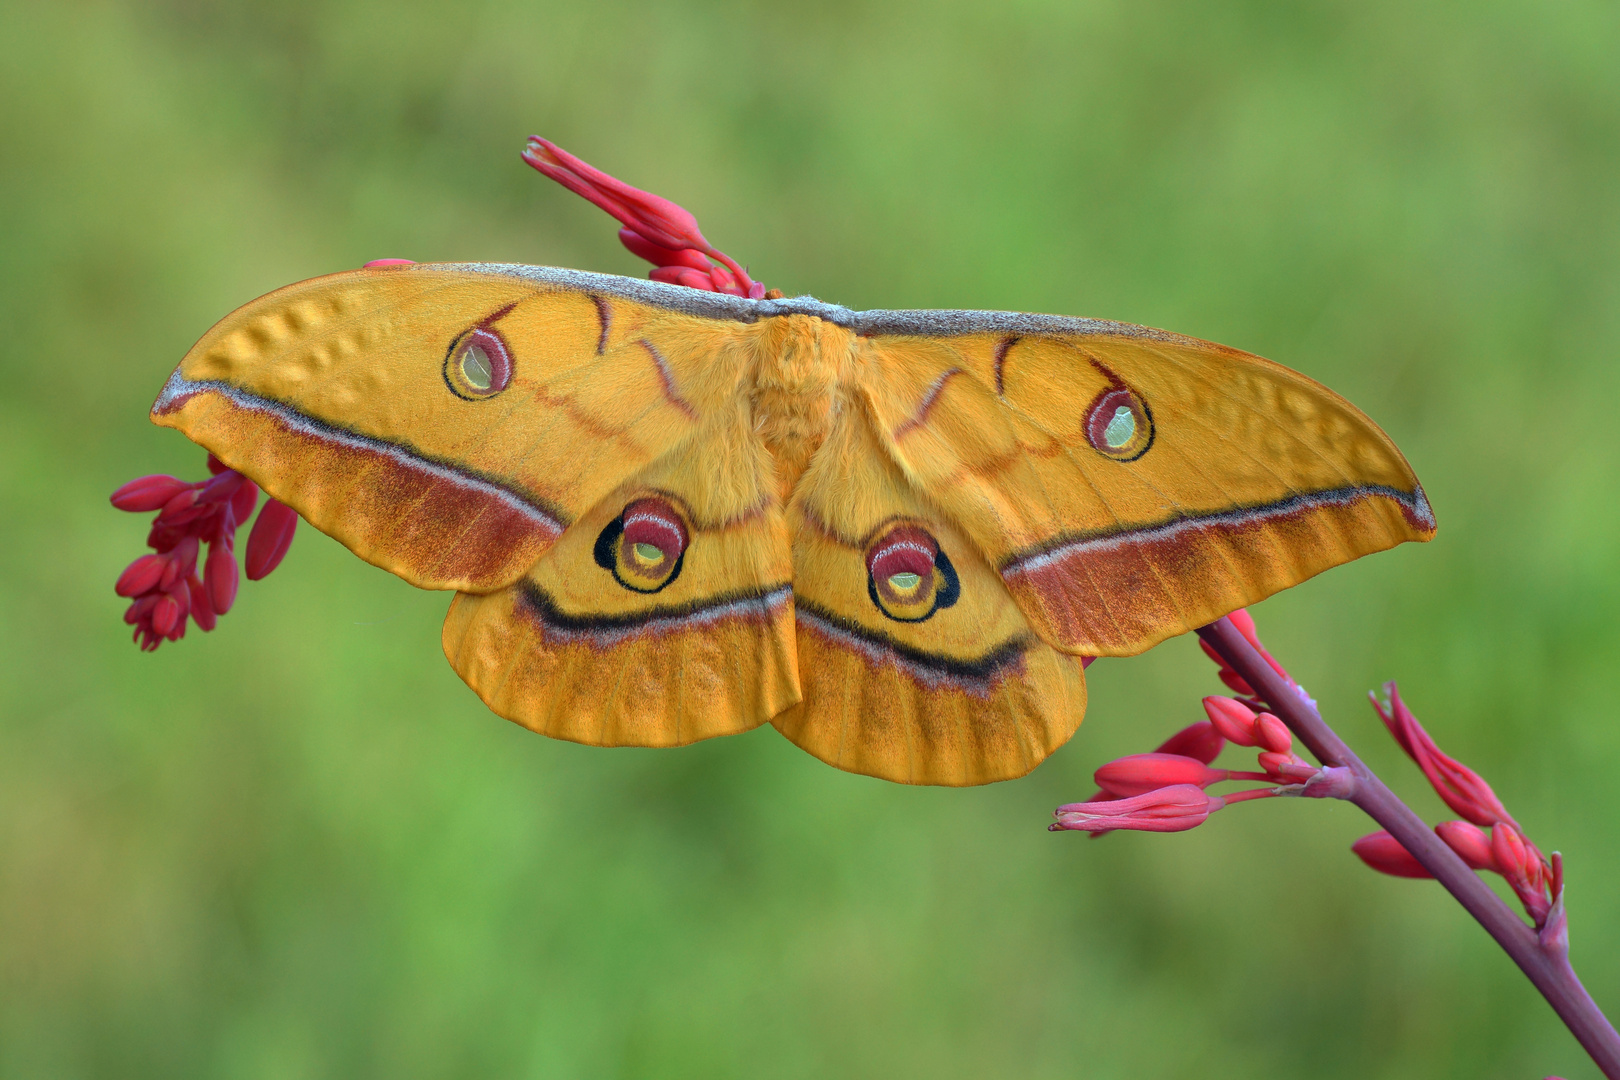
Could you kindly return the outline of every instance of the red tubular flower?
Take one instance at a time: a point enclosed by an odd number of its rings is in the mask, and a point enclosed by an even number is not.
[[[1054,811],[1057,821],[1048,827],[1053,831],[1069,830],[1091,832],[1111,831],[1124,829],[1160,832],[1184,831],[1202,824],[1210,814],[1222,808],[1227,800],[1207,794],[1194,784],[1177,784],[1128,798],[1067,804]]]
[[[1512,889],[1537,927],[1545,926],[1561,887],[1561,862],[1556,858],[1550,865],[1532,844],[1511,824],[1499,821],[1488,835],[1476,826],[1463,821],[1451,821],[1435,826],[1435,832],[1473,869],[1499,873]],[[1373,869],[1392,876],[1426,878],[1433,876],[1389,833],[1382,831],[1361,838],[1352,845],[1352,851]]]
[[[1538,928],[1545,923],[1552,903],[1546,892],[1551,879],[1551,871],[1537,849],[1512,825],[1504,821],[1492,826],[1490,848],[1495,867],[1513,890]]]
[[[1492,852],[1490,836],[1475,825],[1464,821],[1448,821],[1435,826],[1436,834],[1474,870],[1486,870],[1496,872],[1497,868]]]
[[[1369,695],[1378,714],[1399,745],[1418,766],[1445,803],[1467,821],[1452,821],[1436,827],[1439,836],[1475,870],[1484,869],[1499,873],[1511,887],[1538,928],[1546,923],[1562,883],[1556,880],[1560,871],[1529,841],[1485,780],[1467,766],[1442,752],[1401,699],[1394,681],[1385,684],[1386,701],[1380,702],[1375,693]],[[1481,826],[1490,828],[1489,837],[1481,830]]]
[[[1231,698],[1216,696],[1208,696],[1203,699],[1202,703],[1215,730],[1226,740],[1240,746],[1253,747],[1258,744],[1256,726],[1257,714],[1243,703]]]
[[[1228,614],[1226,618],[1247,640],[1280,677],[1292,687],[1298,685],[1279,662],[1268,652],[1260,640],[1252,616],[1244,609],[1240,608]],[[1200,647],[1219,667],[1219,678],[1235,693],[1249,697],[1255,697],[1255,691],[1245,680],[1226,664],[1223,658],[1206,642],[1200,639]]]
[[[1118,759],[1102,766],[1094,774],[1095,782],[1108,794],[1118,797],[1130,797],[1165,787],[1190,784],[1200,788],[1233,778],[1230,770],[1214,769],[1191,757],[1166,753],[1145,753]]]
[[[1291,735],[1286,725],[1276,716],[1266,711],[1256,715],[1254,729],[1256,745],[1268,753],[1286,755],[1291,754],[1292,744]]]
[[[158,554],[148,554],[138,558],[121,574],[115,585],[115,594],[126,597],[137,597],[153,590],[162,578],[168,566],[168,560]]]
[[[1431,877],[1393,836],[1382,831],[1362,838],[1352,845],[1352,850],[1375,870],[1396,876],[1423,878]],[[1477,826],[1461,821],[1449,821],[1435,826],[1435,832],[1474,870],[1500,872],[1493,851],[1492,838]]]
[[[1432,878],[1431,874],[1390,833],[1382,830],[1363,837],[1352,844],[1352,851],[1372,869],[1387,875],[1410,878]]]
[[[147,512],[161,509],[173,498],[192,485],[168,475],[150,475],[137,478],[123,485],[112,494],[111,501],[116,508],[132,512]]]
[[[189,618],[207,632],[234,603],[240,577],[234,553],[234,536],[238,525],[251,517],[258,500],[258,486],[209,455],[210,480],[189,483],[167,475],[142,476],[120,487],[110,498],[115,507],[132,512],[158,511],[147,539],[153,553],[139,557],[126,568],[115,583],[115,593],[133,600],[123,617],[144,651],[155,650],[163,641],[183,638]],[[275,566],[290,544],[297,515],[271,499],[256,523],[249,544],[249,577],[261,577]],[[200,577],[197,568],[202,544],[209,546]],[[256,562],[254,536],[266,535]]]
[[[658,266],[684,266],[707,273],[712,265],[707,257],[689,248],[668,248],[652,242],[630,227],[620,228],[618,235],[621,242],[631,253]]]
[[[1180,730],[1155,749],[1157,753],[1182,755],[1191,758],[1206,765],[1211,764],[1220,754],[1226,741],[1210,721],[1199,721]]]
[[[210,546],[203,577],[204,592],[213,613],[219,616],[227,613],[234,602],[238,587],[239,579],[238,569],[230,541],[223,538]]]
[[[522,157],[529,165],[615,217],[651,243],[666,249],[693,249],[707,253],[710,247],[692,214],[671,201],[633,187],[594,167],[540,136],[530,136]]]
[[[246,553],[246,570],[249,580],[260,580],[274,570],[280,563],[289,547],[295,533],[298,516],[291,508],[273,499],[268,499],[249,536]]]
[[[1228,667],[1224,663],[1207,643],[1200,640],[1200,646],[1206,653],[1220,665],[1218,673],[1218,677],[1232,692],[1252,699],[1256,697],[1254,689],[1234,670]]]
[[[1226,741],[1209,721],[1199,721],[1184,728],[1172,735],[1156,748],[1155,753],[1179,755],[1190,758],[1205,765],[1211,764],[1220,754]],[[1106,790],[1099,790],[1087,801],[1103,801],[1120,797]],[[1104,832],[1095,832],[1094,836],[1101,836]]]
[[[762,285],[753,281],[737,262],[710,244],[702,234],[694,216],[674,202],[633,187],[592,166],[541,137],[531,136],[522,156],[529,165],[610,214],[626,226],[619,233],[622,244],[634,254],[655,264],[652,279],[694,288],[760,299],[768,295]]]
[[[1294,682],[1284,667],[1268,651],[1258,637],[1257,628],[1252,616],[1246,609],[1240,608],[1228,614],[1227,618],[1259,653],[1279,676],[1293,686]]]
[[[1518,826],[1488,784],[1474,771],[1441,751],[1399,696],[1396,684],[1390,681],[1384,687],[1388,704],[1380,702],[1375,694],[1369,693],[1373,706],[1397,742],[1422,770],[1438,794],[1453,811],[1474,824],[1488,827],[1501,820]]]
[[[1269,778],[1285,784],[1296,784],[1306,782],[1317,776],[1322,770],[1306,762],[1295,754],[1288,753],[1265,752],[1258,755],[1258,762]]]

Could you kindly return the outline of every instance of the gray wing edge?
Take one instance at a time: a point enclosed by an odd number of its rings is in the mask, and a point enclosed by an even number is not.
[[[862,334],[948,336],[988,333],[1016,335],[1070,334],[1136,337],[1178,344],[1195,343],[1197,339],[1137,325],[1097,319],[998,311],[932,310],[877,310],[861,312],[806,296],[776,300],[755,300],[641,279],[561,268],[499,263],[418,264],[417,270],[442,269],[520,278],[534,283],[620,297],[632,301],[696,316],[750,323],[766,317],[793,314],[811,315]]]

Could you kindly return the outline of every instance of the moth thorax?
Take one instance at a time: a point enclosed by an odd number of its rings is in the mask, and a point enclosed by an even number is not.
[[[853,338],[848,330],[816,317],[800,314],[764,319],[759,329],[756,381],[759,386],[780,390],[792,396],[819,397],[829,393],[838,382],[843,368],[847,365]]]
[[[848,362],[854,336],[843,328],[811,316],[796,314],[763,320],[759,330],[757,359],[751,396],[754,427],[776,461],[777,478],[784,497],[807,465],[811,456],[826,436],[838,387]]]

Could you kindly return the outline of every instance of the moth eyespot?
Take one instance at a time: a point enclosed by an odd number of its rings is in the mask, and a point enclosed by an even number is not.
[[[461,372],[466,382],[475,390],[487,392],[492,382],[491,362],[487,354],[475,343],[469,343],[462,351],[460,361]]]
[[[1116,386],[1102,392],[1090,405],[1085,416],[1085,431],[1088,442],[1098,452],[1120,461],[1132,461],[1142,456],[1151,446],[1154,436],[1152,415],[1145,402],[1129,389]]]
[[[1110,420],[1104,430],[1104,441],[1110,449],[1118,449],[1127,445],[1134,436],[1136,427],[1134,415],[1127,406],[1119,406]]]
[[[681,513],[666,499],[654,496],[632,501],[599,535],[594,548],[596,564],[610,571],[621,586],[636,592],[653,593],[662,590],[679,576],[689,541],[689,531]]]
[[[867,549],[868,593],[874,604],[888,618],[903,622],[921,622],[931,617],[939,609],[953,605],[960,596],[959,578],[949,559],[931,534],[916,525],[897,524],[884,531]]]
[[[507,388],[511,380],[513,367],[509,351],[500,336],[488,328],[476,327],[458,336],[451,344],[444,364],[444,378],[449,389],[459,397],[469,400],[479,400],[491,397]]]

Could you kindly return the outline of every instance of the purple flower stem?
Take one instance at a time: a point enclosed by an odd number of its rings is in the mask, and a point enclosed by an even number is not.
[[[1585,990],[1568,961],[1567,941],[1561,931],[1539,936],[1407,806],[1387,787],[1322,719],[1314,705],[1282,679],[1230,621],[1224,617],[1197,632],[1244,679],[1324,765],[1348,768],[1355,779],[1350,800],[1393,836],[1460,902],[1525,973],[1609,1080],[1620,1080],[1620,1035]]]

